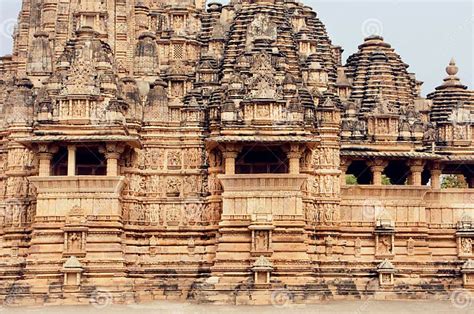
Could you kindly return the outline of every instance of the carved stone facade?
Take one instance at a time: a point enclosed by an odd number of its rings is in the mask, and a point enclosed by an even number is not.
[[[343,66],[340,47],[333,45],[315,11],[293,0],[233,1],[226,5],[196,1],[120,0],[93,1],[24,0],[12,55],[0,58],[0,299],[15,297],[18,302],[78,302],[106,289],[115,302],[169,298],[221,303],[270,303],[272,293],[284,287],[295,296],[294,302],[310,302],[340,296],[404,297],[408,291],[443,298],[448,290],[463,287],[473,289],[474,196],[474,157],[473,131],[474,93],[460,82],[454,60],[447,68],[448,77],[427,99],[420,97],[420,83],[392,47],[379,36],[368,37]],[[443,175],[464,176],[465,188],[441,189]],[[345,175],[353,175],[358,184],[348,186]],[[12,287],[21,287],[25,292],[9,296]],[[340,282],[351,282],[340,290]]]

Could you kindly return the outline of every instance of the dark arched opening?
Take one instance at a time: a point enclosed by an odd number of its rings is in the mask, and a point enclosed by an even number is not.
[[[367,185],[371,184],[373,180],[373,175],[370,169],[370,168],[365,161],[360,160],[356,160],[351,163],[346,172],[346,182],[350,184],[351,180],[356,180],[356,184]]]
[[[426,167],[425,167],[421,175],[422,183],[422,185],[428,185],[431,179],[431,171]]]
[[[276,146],[257,146],[255,147],[244,147],[236,160],[236,169],[235,167],[236,174],[268,173],[288,173],[289,169],[289,164],[287,156],[281,148]]]
[[[66,148],[64,147],[60,147],[62,148],[59,148],[58,152],[54,154],[51,164],[51,174],[54,176],[63,176],[67,175],[68,152]]]
[[[388,164],[383,173],[388,179],[392,185],[403,185],[407,184],[407,180],[409,175],[410,175],[410,168],[407,166],[405,161],[401,160],[393,160],[388,163]]]
[[[103,154],[99,152],[98,147],[78,147],[76,151],[76,175],[106,175],[106,160]]]

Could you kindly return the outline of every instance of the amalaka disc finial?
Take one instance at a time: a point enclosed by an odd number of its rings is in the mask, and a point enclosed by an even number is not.
[[[448,67],[446,67],[446,71],[448,75],[453,76],[455,76],[458,72],[459,69],[458,68],[454,59],[453,57],[450,62]]]

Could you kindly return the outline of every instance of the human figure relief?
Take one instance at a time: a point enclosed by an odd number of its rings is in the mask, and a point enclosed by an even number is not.
[[[69,251],[73,252],[80,251],[81,249],[81,245],[80,241],[81,239],[78,233],[73,233],[70,235],[69,242]]]
[[[390,236],[381,236],[379,239],[379,245],[378,250],[379,254],[392,254],[392,247],[391,243]]]

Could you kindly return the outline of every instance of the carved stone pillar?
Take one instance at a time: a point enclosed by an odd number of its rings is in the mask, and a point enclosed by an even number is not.
[[[47,144],[41,144],[38,148],[39,170],[39,175],[40,177],[49,176],[51,175],[51,161],[53,157],[54,153],[55,153],[59,150],[56,146],[52,146],[52,147]]]
[[[67,147],[68,151],[68,168],[67,175],[70,176],[75,176],[76,172],[76,146],[74,145],[70,145]]]
[[[299,145],[291,145],[290,149],[287,154],[287,156],[289,160],[289,173],[292,174],[299,174],[300,172],[300,160],[302,152],[301,153]]]
[[[53,157],[53,154],[44,152],[45,153],[40,153],[38,154],[39,160],[39,176],[50,176],[51,161]]]
[[[409,181],[410,185],[417,186],[421,186],[422,184],[422,174],[424,167],[424,161],[422,160],[414,160],[410,162],[410,170],[411,172]]]
[[[107,143],[105,149],[101,149],[101,152],[103,152],[105,157],[107,161],[107,176],[119,176],[118,161],[119,159],[124,150],[124,146],[116,143]]]
[[[345,158],[341,159],[340,167],[341,175],[340,173],[340,177],[341,183],[340,181],[341,186],[345,186],[346,184],[346,174],[351,161]]]
[[[224,161],[225,159],[225,175],[231,175],[235,174],[235,161],[238,154],[240,150],[239,150],[237,146],[233,145],[228,145],[223,153]]]
[[[442,173],[442,169],[440,165],[438,164],[436,164],[432,167],[431,172],[431,188],[434,189],[439,189],[441,188],[441,184],[440,177]]]
[[[379,160],[375,160],[377,161],[370,162],[369,165],[373,175],[373,185],[377,186],[382,185],[382,174],[384,170],[388,163],[387,161]]]

